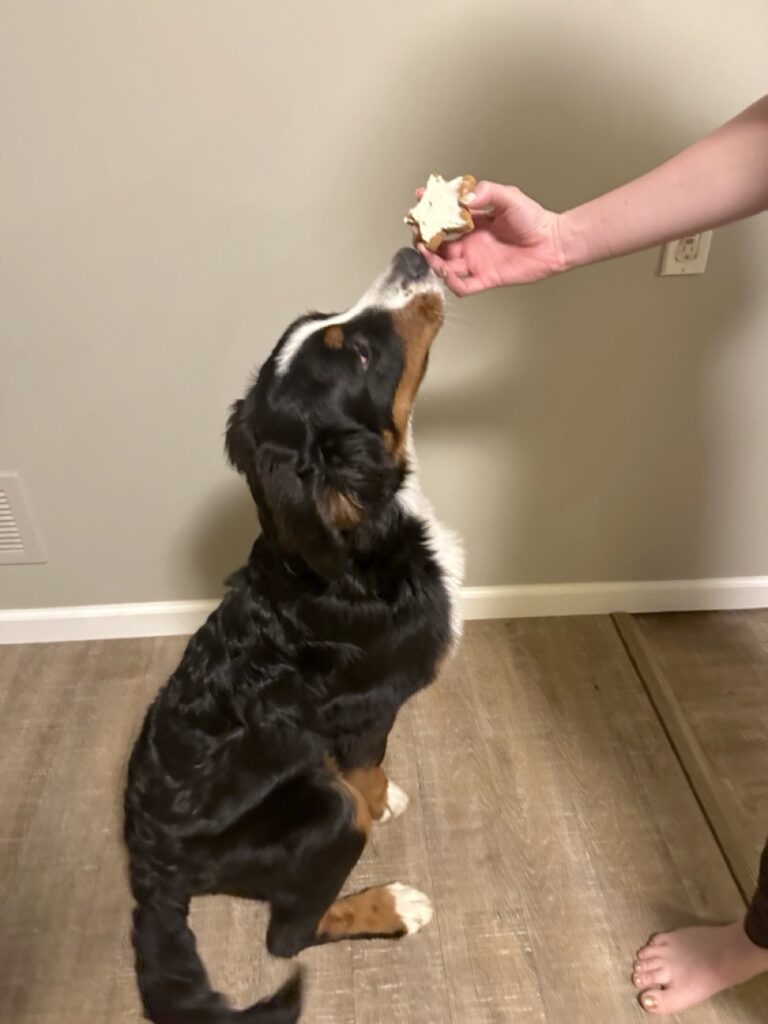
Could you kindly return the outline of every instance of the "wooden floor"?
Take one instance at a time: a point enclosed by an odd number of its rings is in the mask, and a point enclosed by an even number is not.
[[[351,888],[398,879],[424,889],[435,900],[436,918],[421,934],[399,942],[345,943],[307,951],[306,1024],[617,1024],[646,1020],[627,981],[633,952],[651,931],[697,921],[726,921],[744,914],[744,873],[754,872],[768,821],[768,613],[533,620],[470,624],[462,650],[439,683],[407,706],[397,723],[388,757],[389,773],[413,798],[405,816],[378,828],[351,881]],[[127,934],[129,906],[120,838],[120,793],[124,764],[147,703],[179,657],[184,640],[162,639],[0,648],[0,1024],[115,1024],[140,1021]],[[270,993],[290,966],[268,959],[263,946],[264,916],[260,906],[214,897],[194,904],[193,923],[213,979],[239,1006]],[[768,977],[685,1014],[687,1024],[765,1024]]]

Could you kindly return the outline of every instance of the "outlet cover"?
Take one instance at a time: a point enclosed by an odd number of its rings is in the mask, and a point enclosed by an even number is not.
[[[660,276],[675,276],[679,275],[690,276],[704,274],[706,267],[712,239],[712,230],[698,234],[688,236],[668,243],[663,249]]]

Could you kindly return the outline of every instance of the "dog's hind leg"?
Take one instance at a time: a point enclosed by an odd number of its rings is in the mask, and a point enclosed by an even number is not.
[[[347,938],[395,938],[414,933],[429,923],[433,914],[432,906],[427,896],[413,887],[397,882],[382,886],[376,886],[335,901],[320,920],[317,926],[317,942],[336,941]]]
[[[432,918],[431,904],[423,893],[401,883],[379,886],[339,899],[337,895],[364,847],[370,827],[371,819],[366,798],[346,780],[340,780],[340,789],[350,804],[349,825],[325,844],[318,845],[299,863],[290,864],[290,872],[295,884],[274,897],[271,902],[271,916],[267,939],[268,949],[276,956],[292,956],[307,946],[350,938],[399,937],[416,932]]]
[[[324,940],[318,938],[318,923],[332,904],[364,849],[371,827],[371,817],[364,797],[338,775],[327,789],[337,796],[334,814],[314,823],[301,838],[301,848],[282,866],[270,899],[271,913],[267,936],[267,947],[274,956],[290,957],[307,947]]]
[[[409,799],[406,793],[388,778],[382,767],[378,765],[370,768],[357,768],[344,774],[344,779],[353,787],[361,793],[366,801],[371,818],[375,821],[386,821],[402,814],[408,807]]]
[[[374,821],[386,821],[402,814],[408,807],[409,799],[406,793],[388,778],[382,766],[387,747],[388,731],[377,734],[364,734],[351,743],[347,742],[339,752],[339,762],[344,779],[365,798],[371,816]]]

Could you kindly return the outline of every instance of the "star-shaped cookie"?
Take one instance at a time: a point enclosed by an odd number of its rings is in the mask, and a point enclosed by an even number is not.
[[[448,236],[466,234],[475,227],[470,211],[462,204],[464,199],[477,185],[476,179],[471,175],[466,175],[447,181],[440,174],[430,174],[424,193],[417,204],[408,213],[404,221],[416,227],[419,237],[429,250],[436,251]]]

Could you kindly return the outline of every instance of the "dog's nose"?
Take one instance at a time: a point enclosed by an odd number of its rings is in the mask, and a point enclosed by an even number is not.
[[[429,272],[429,267],[421,254],[413,248],[401,248],[394,257],[393,268],[394,272],[406,282],[418,281],[426,276]]]

